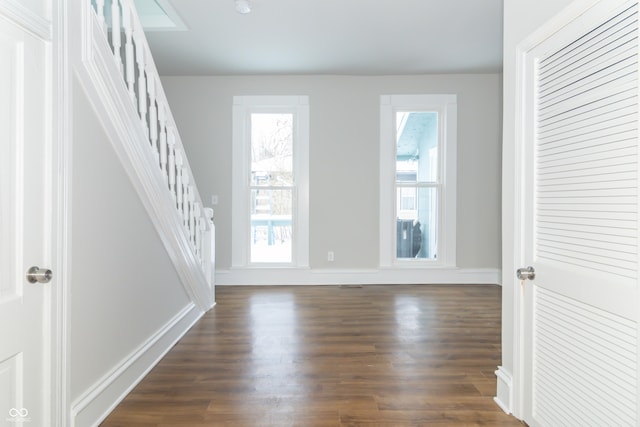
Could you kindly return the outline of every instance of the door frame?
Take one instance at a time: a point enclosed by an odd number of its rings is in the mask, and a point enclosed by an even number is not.
[[[70,210],[70,155],[69,110],[68,99],[69,77],[66,42],[66,28],[68,16],[68,0],[50,0],[50,20],[26,7],[18,0],[4,0],[0,5],[0,13],[4,19],[10,20],[48,44],[45,74],[48,105],[46,116],[46,126],[50,137],[42,154],[47,169],[45,173],[50,179],[49,186],[44,189],[43,199],[45,208],[50,206],[52,215],[45,228],[50,234],[42,237],[47,248],[50,266],[54,274],[44,301],[44,318],[49,326],[43,328],[44,364],[43,373],[45,383],[41,385],[45,391],[45,403],[52,426],[68,426],[68,409],[67,304],[66,288],[68,267]]]
[[[69,41],[67,37],[68,21],[71,14],[68,0],[52,0],[51,21],[52,31],[50,53],[51,70],[50,81],[51,103],[50,107],[51,145],[47,160],[52,169],[51,178],[51,259],[55,282],[50,299],[50,352],[49,371],[51,398],[51,424],[58,427],[71,425],[70,413],[68,339],[70,331],[68,326],[69,302],[68,298],[71,244],[71,132],[70,83],[71,77],[69,55]]]
[[[70,414],[68,337],[70,333],[68,316],[70,299],[68,295],[71,245],[71,115],[70,101],[71,97],[70,86],[71,76],[69,55],[68,22],[71,15],[71,7],[68,0],[51,0],[52,32],[50,52],[51,73],[50,75],[51,107],[50,123],[52,135],[48,163],[52,169],[51,178],[51,203],[52,213],[51,232],[52,268],[54,272],[55,284],[51,291],[50,306],[50,366],[51,416],[52,425],[60,427],[70,425]]]
[[[526,104],[534,94],[527,84],[531,82],[531,78],[528,74],[527,62],[534,49],[604,0],[576,0],[530,35],[516,47],[515,94],[515,114],[514,151],[511,159],[512,165],[509,170],[513,183],[514,192],[510,201],[513,223],[512,233],[513,255],[509,263],[503,266],[503,286],[511,286],[513,290],[513,314],[512,323],[514,327],[512,346],[513,363],[511,397],[511,411],[518,419],[524,419],[527,402],[527,388],[532,386],[526,382],[525,347],[526,342],[525,333],[526,315],[524,293],[515,275],[516,268],[525,267],[525,231],[523,226],[529,213],[525,208],[525,201],[524,197],[527,180],[530,175],[531,161],[527,165],[526,139],[525,132],[533,127],[528,121]],[[638,371],[640,375],[640,358],[638,358]],[[638,402],[637,414],[640,414],[640,402]],[[640,338],[640,322],[638,322],[638,335]],[[638,292],[638,303],[640,306],[640,292]]]

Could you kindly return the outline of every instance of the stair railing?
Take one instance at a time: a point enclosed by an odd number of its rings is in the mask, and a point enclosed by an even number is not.
[[[210,278],[211,262],[210,258],[211,243],[208,237],[211,226],[210,210],[204,208],[199,194],[173,117],[145,36],[144,31],[137,14],[133,0],[91,0],[92,8],[113,53],[113,59],[125,85],[132,103],[137,111],[146,140],[164,180],[168,192],[182,221],[191,246],[205,273]]]

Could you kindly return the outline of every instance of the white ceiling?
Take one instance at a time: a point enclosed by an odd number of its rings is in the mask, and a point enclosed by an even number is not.
[[[502,67],[502,18],[503,0],[250,0],[253,11],[243,16],[234,10],[234,0],[170,0],[171,5],[186,27],[187,31],[147,31],[147,36],[157,66],[161,75],[316,74],[381,75],[406,74],[500,72]],[[166,7],[168,0],[157,0]]]

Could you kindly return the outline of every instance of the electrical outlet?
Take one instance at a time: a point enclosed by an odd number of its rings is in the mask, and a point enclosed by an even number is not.
[[[327,256],[327,261],[332,262],[334,261],[334,252],[332,251],[328,251]]]
[[[212,195],[211,198],[211,204],[213,205],[217,205],[218,203],[218,195]]]

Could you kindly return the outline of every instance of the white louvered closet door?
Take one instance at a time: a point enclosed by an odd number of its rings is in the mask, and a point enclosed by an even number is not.
[[[638,277],[638,2],[599,1],[561,29],[548,37],[525,55],[525,72],[523,168],[523,243],[525,265],[533,265],[537,276],[523,285],[525,325],[524,331],[525,421],[532,426],[638,426],[638,318],[639,314]]]

